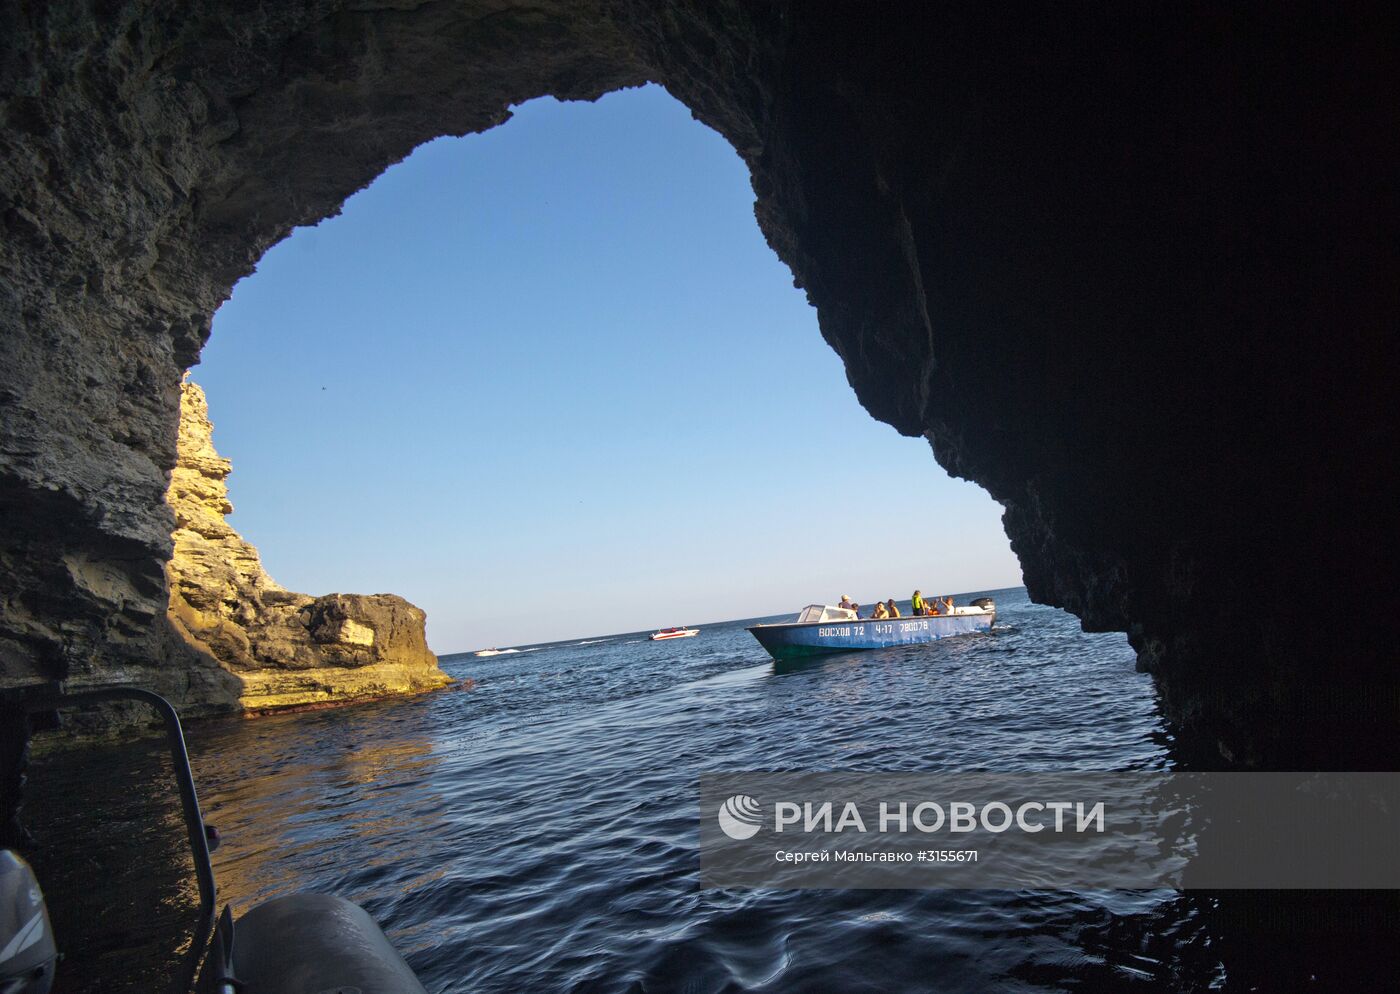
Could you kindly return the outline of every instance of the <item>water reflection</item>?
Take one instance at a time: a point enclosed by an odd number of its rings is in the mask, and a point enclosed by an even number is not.
[[[213,857],[220,890],[243,908],[304,887],[306,867],[347,870],[343,895],[368,906],[386,897],[382,867],[420,864],[431,845],[445,804],[434,786],[439,761],[432,742],[421,729],[413,729],[402,712],[419,702],[375,705],[353,711],[281,716],[257,722],[233,722],[197,729],[192,738],[192,762],[203,785],[202,798],[207,820],[219,827],[227,842]],[[316,747],[303,751],[287,750],[281,744],[291,732],[313,736]]]

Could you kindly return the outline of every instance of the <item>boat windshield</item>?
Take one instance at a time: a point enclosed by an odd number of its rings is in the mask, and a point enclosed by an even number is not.
[[[827,605],[809,605],[802,610],[797,619],[797,623],[813,623],[857,620],[857,614],[853,610]]]

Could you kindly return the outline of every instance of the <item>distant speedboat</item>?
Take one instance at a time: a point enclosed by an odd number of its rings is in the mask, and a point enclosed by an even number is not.
[[[951,613],[890,619],[860,619],[855,611],[826,605],[808,605],[793,622],[752,626],[747,629],[776,661],[821,654],[925,643],[954,635],[990,630],[995,619],[995,605],[991,598],[979,598],[970,605],[954,607]]]
[[[699,634],[699,629],[673,628],[667,628],[656,632],[649,636],[649,640],[655,641],[678,638],[692,637]]]
[[[494,648],[475,651],[474,656],[479,657],[488,657],[503,654],[519,653],[521,650],[512,648],[512,649],[501,650]]]

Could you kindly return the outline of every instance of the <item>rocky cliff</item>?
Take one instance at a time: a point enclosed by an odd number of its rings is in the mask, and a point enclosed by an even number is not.
[[[168,619],[173,632],[191,649],[238,677],[238,706],[256,712],[292,707],[331,704],[435,689],[450,682],[425,643],[425,613],[400,597],[388,594],[311,596],[287,591],[265,574],[257,551],[224,520],[232,510],[225,482],[232,465],[214,449],[206,399],[198,384],[182,384],[177,456],[166,498],[175,517],[174,552],[166,567],[169,593]]]

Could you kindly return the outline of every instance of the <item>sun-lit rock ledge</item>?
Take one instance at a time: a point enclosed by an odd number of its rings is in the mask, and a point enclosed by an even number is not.
[[[195,383],[182,385],[177,462],[166,497],[175,516],[174,553],[167,566],[169,597],[168,617],[175,634],[197,652],[210,658],[242,681],[239,703],[247,713],[315,706],[422,692],[451,683],[426,644],[424,611],[391,594],[310,596],[285,590],[264,572],[257,550],[224,520],[232,510],[225,481],[232,465],[214,449],[205,395]]]

